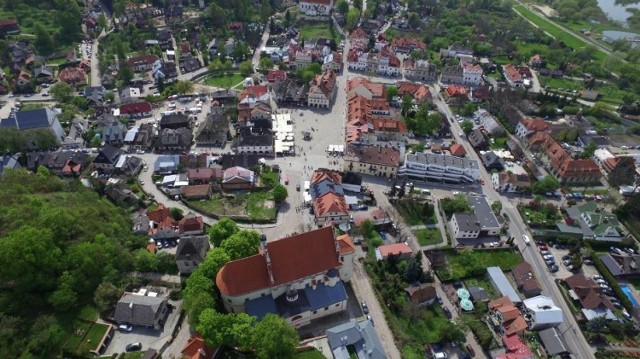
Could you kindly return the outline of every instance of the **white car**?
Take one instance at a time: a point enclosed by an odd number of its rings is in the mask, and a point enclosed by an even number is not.
[[[604,278],[600,275],[594,275],[593,274],[592,279],[597,281],[598,279],[602,279]]]
[[[554,259],[554,256],[550,254],[546,254],[548,255],[543,255],[543,258],[546,260],[550,259]]]

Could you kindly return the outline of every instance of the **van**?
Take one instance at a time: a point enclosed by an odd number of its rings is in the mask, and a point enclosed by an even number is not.
[[[531,240],[530,239],[527,235],[523,235],[523,240],[526,245],[530,245],[531,244]]]

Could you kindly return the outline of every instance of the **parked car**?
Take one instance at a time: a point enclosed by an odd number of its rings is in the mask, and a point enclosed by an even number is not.
[[[125,350],[128,352],[136,351],[140,351],[142,348],[142,344],[139,342],[133,342],[135,343],[130,343],[125,346]]]
[[[572,257],[568,255],[564,255],[563,257],[562,255],[562,260],[570,260],[571,258]]]
[[[571,260],[567,259],[564,259],[562,263],[563,263],[563,265],[567,266],[571,265]]]
[[[630,254],[635,254],[635,250],[631,248],[627,247],[628,248],[624,248],[624,251]]]
[[[542,256],[549,255],[550,255],[550,252],[546,250],[541,250],[540,253]]]
[[[371,316],[372,315],[368,315],[366,316],[367,320],[371,321],[372,325],[375,326],[375,323]]]
[[[450,319],[452,318],[452,315],[450,311],[447,307],[443,307],[443,310],[447,318]]]
[[[602,279],[604,278],[600,275],[593,275],[592,278],[594,280]]]
[[[545,254],[547,255],[543,255],[543,257],[545,260],[554,259],[554,256],[550,254]]]
[[[542,244],[543,245],[538,245],[538,249],[542,251],[548,251],[548,247],[546,245]]]
[[[551,273],[553,273],[558,272],[559,268],[557,265],[553,265],[548,268]]]
[[[369,309],[366,302],[364,301],[362,301],[361,304],[362,310],[365,315],[368,314],[369,314]]]
[[[554,259],[549,259],[545,260],[545,263],[548,265],[546,266],[551,266],[556,264]]]
[[[122,332],[131,332],[133,329],[134,328],[130,325],[123,324],[118,326],[118,330]]]
[[[594,281],[598,284],[608,284],[608,282],[606,280],[602,279],[598,279]]]

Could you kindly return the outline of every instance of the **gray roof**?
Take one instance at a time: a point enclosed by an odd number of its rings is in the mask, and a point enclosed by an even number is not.
[[[486,197],[472,196],[468,195],[467,197],[468,201],[474,212],[474,213],[482,228],[495,228],[500,226],[499,222],[489,204]]]
[[[161,155],[159,156],[158,156],[154,164],[154,171],[156,172],[169,168],[176,170],[179,163],[179,156],[177,155]]]
[[[129,293],[125,293],[116,305],[114,316],[114,320],[119,323],[126,323],[135,325],[150,326],[158,325],[164,319],[164,315],[166,311],[167,301],[165,298],[145,296]]]
[[[200,262],[204,259],[210,247],[209,242],[209,236],[205,235],[201,235],[199,236],[189,236],[181,237],[180,242],[176,250],[176,260],[194,260]]]
[[[481,229],[475,214],[461,213],[454,213],[453,216],[458,224],[459,231],[468,232],[479,232]]]
[[[612,275],[615,276],[619,276],[624,274],[624,270],[621,267],[613,258],[610,254],[605,254],[601,256],[600,255],[600,259],[607,268]]]
[[[55,117],[55,113],[48,108],[39,109],[24,111],[20,111],[15,114],[16,124],[17,128],[21,130],[25,130],[39,128],[44,128],[48,127],[52,124]]]
[[[475,286],[469,286],[467,288],[470,294],[472,300],[476,302],[479,301],[489,301],[490,298],[484,288]]]
[[[479,169],[477,160],[472,160],[444,154],[424,153],[417,153],[415,154],[406,154],[406,162],[414,162],[421,163],[427,165],[431,164],[440,166],[445,167],[451,167],[463,169],[470,168],[475,169]]]
[[[555,327],[543,330],[538,333],[543,344],[549,356],[554,356],[560,354],[569,352],[570,350],[563,337],[561,332]]]
[[[22,167],[18,161],[18,154],[15,154],[13,155],[0,156],[0,174],[1,174],[7,169],[14,169]]]
[[[494,151],[484,152],[480,157],[485,167],[490,168],[494,168],[500,170],[504,169],[504,165],[502,159],[496,155]]]
[[[121,154],[121,150],[117,148],[110,145],[104,146],[94,161],[94,163],[99,163],[110,164],[115,165],[118,159]]]
[[[359,322],[351,321],[326,330],[327,338],[335,359],[349,359],[350,355],[346,346],[353,346],[359,359],[385,359],[387,358],[382,345],[373,325],[370,320]]]
[[[470,143],[474,148],[482,145],[482,146],[486,144],[486,139],[484,135],[480,129],[475,129],[467,135],[467,137]]]
[[[522,302],[516,291],[502,271],[499,267],[488,267],[487,272],[490,278],[490,279],[496,290],[500,292],[502,296],[508,296],[510,300],[514,303],[520,303]]]
[[[262,134],[264,135],[243,136],[238,142],[237,146],[273,146],[273,134]]]

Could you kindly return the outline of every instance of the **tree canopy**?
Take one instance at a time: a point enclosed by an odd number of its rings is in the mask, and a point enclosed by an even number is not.
[[[227,217],[224,217],[209,228],[208,233],[214,246],[219,247],[222,242],[237,232],[239,229],[237,225],[234,221]]]

